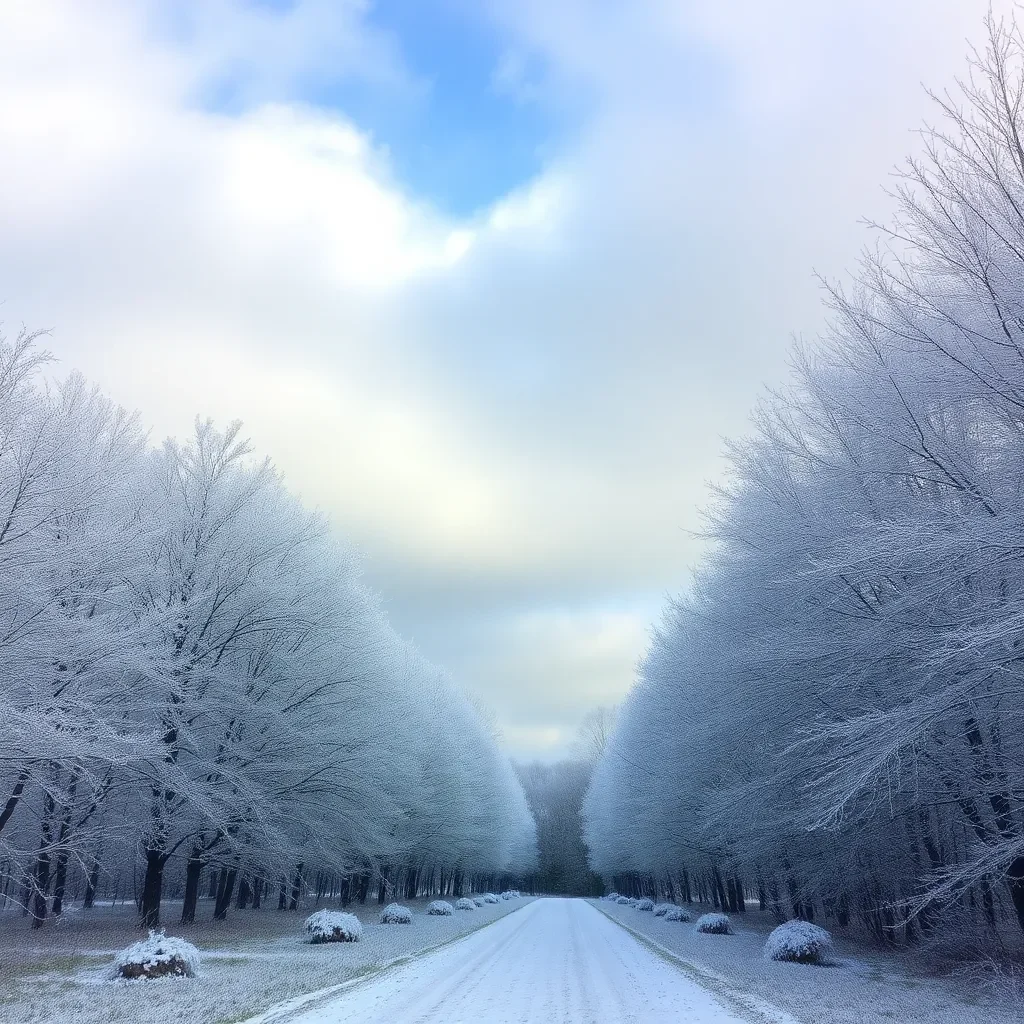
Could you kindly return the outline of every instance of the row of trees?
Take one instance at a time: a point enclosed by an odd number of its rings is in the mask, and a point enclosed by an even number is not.
[[[831,289],[832,328],[818,345],[794,352],[794,383],[760,404],[751,438],[730,447],[731,473],[708,513],[709,550],[688,595],[670,603],[586,799],[586,837],[596,870],[737,907],[751,893],[786,915],[819,916],[887,938],[969,931],[979,937],[1024,929],[1024,149],[1024,43],[1015,26],[990,21],[987,49],[975,55],[961,95],[935,97],[941,116],[893,193],[900,213],[877,250],[866,257],[853,290]]]
[[[406,891],[460,887],[468,874],[524,873],[535,864],[535,829],[521,786],[480,709],[392,631],[351,555],[333,540],[324,519],[300,506],[268,461],[254,460],[237,424],[222,432],[200,421],[191,440],[153,449],[137,421],[74,375],[61,384],[44,380],[47,357],[30,334],[0,346],[0,889],[29,909],[35,925],[62,908],[71,884],[91,903],[98,886],[132,875],[143,923],[156,924],[166,891],[183,897],[182,921],[192,920],[209,871],[217,870],[218,914],[225,913],[236,883],[258,900],[268,884],[298,895],[312,877],[365,894],[371,878]]]
[[[536,875],[527,882],[530,889],[549,894],[577,896],[601,896],[605,890],[601,878],[591,870],[583,838],[582,805],[595,766],[603,751],[614,720],[614,710],[600,706],[586,716],[567,757],[555,763],[535,762],[518,764],[516,768],[537,827],[538,866]]]

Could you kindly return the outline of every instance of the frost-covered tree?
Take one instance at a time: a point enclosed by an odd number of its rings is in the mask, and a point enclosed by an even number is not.
[[[586,802],[587,836],[595,868],[741,911],[748,892],[783,912],[910,938],[953,919],[983,931],[1024,924],[1024,677],[1019,653],[1024,643],[1019,511],[1024,495],[1024,124],[1024,42],[1015,26],[991,20],[987,51],[975,55],[960,97],[937,97],[942,123],[924,132],[924,152],[910,163],[894,195],[899,212],[882,245],[866,258],[853,290],[829,289],[833,325],[819,344],[795,351],[793,384],[760,404],[751,437],[730,447],[731,471],[708,512],[709,551],[689,593],[669,606],[594,777]]]

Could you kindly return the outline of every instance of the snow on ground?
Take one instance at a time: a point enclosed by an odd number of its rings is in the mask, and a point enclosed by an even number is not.
[[[712,994],[689,979],[679,967],[641,943],[582,899],[540,899],[513,915],[458,942],[333,995],[322,1004],[286,1018],[290,1024],[568,1024],[657,1024],[684,1021],[688,1024],[740,1024],[753,1018],[734,1012]],[[785,1014],[760,1015],[761,1024],[793,1024]],[[259,1024],[270,1024],[270,1015]]]
[[[1008,1000],[987,996],[953,979],[912,973],[908,963],[896,953],[860,948],[835,936],[834,966],[818,966],[770,961],[763,956],[766,938],[777,922],[754,912],[730,915],[734,935],[697,934],[692,923],[671,922],[607,901],[593,901],[598,910],[654,943],[656,948],[675,954],[690,976],[727,998],[757,997],[788,1012],[804,1024],[990,1024],[1021,1024],[1024,1014]]]
[[[347,983],[381,967],[451,941],[521,909],[531,901],[526,897],[450,917],[432,917],[425,914],[426,900],[408,902],[414,913],[413,924],[399,928],[379,923],[380,907],[375,903],[352,907],[364,925],[361,942],[312,945],[302,930],[306,912],[279,912],[272,908],[230,912],[227,922],[204,921],[187,929],[168,922],[167,933],[182,935],[201,949],[201,977],[125,983],[107,980],[107,973],[119,950],[139,937],[132,905],[71,914],[64,923],[51,922],[34,933],[19,913],[0,913],[0,1024],[225,1024],[254,1016],[285,999],[301,1003],[306,994]],[[174,921],[181,906],[167,906],[167,922]],[[207,919],[213,910],[204,902],[199,913]]]

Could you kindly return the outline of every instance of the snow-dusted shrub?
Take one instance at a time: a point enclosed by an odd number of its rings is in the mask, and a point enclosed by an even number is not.
[[[773,960],[816,964],[828,959],[833,947],[831,935],[826,929],[802,920],[791,920],[777,927],[770,933],[764,948],[764,953],[767,958]]]
[[[502,891],[501,896],[502,900],[506,900],[507,901],[513,899],[512,892],[509,890],[507,890],[503,892]]]
[[[670,905],[665,914],[665,920],[676,922],[687,922],[691,920],[691,914],[687,909],[679,906]]]
[[[601,898],[608,901],[613,902],[617,901],[619,897],[618,893],[613,891]]]
[[[657,917],[665,916],[669,910],[673,909],[675,905],[671,903],[666,903],[662,902],[655,905],[653,909],[653,915]]]
[[[513,899],[517,899],[521,898],[521,894],[519,890],[514,889],[510,891]]]
[[[654,907],[653,901],[647,898],[643,898],[638,900],[635,907],[638,911],[649,912],[653,911]]]
[[[407,907],[394,903],[385,907],[381,913],[380,920],[382,924],[411,924],[413,915],[411,910]]]
[[[631,898],[624,896],[620,896],[616,898],[616,903],[620,905],[629,905],[631,902]]]
[[[698,918],[695,924],[695,931],[707,934],[732,934],[729,917],[725,914],[716,912],[702,915]]]
[[[199,951],[195,946],[183,939],[175,937],[168,937],[161,931],[150,931],[147,938],[136,942],[119,953],[115,959],[111,972],[112,977],[128,979],[151,979],[169,976],[184,977],[196,977],[199,972]]]
[[[326,910],[319,910],[306,919],[304,927],[311,943],[316,944],[331,942],[354,942],[360,940],[362,933],[362,925],[356,916],[350,913]]]
[[[476,909],[476,906],[472,899],[463,897],[458,899],[455,905],[455,909],[462,911],[471,911]]]
[[[475,896],[471,898],[477,907],[483,907],[486,902],[482,896]]]
[[[435,900],[428,905],[427,910],[427,914],[433,916],[449,916],[454,914],[454,908],[451,903],[443,900]]]
[[[484,902],[488,904],[497,904],[501,902],[500,898],[496,894],[490,893],[486,893],[483,897]]]

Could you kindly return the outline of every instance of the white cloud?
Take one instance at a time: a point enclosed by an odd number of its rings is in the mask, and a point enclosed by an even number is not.
[[[156,433],[187,430],[195,412],[245,420],[259,447],[363,549],[400,625],[495,706],[509,742],[522,752],[561,745],[587,707],[623,692],[661,595],[682,584],[699,547],[690,535],[706,479],[719,473],[720,435],[740,431],[761,381],[779,377],[790,331],[815,331],[821,315],[811,267],[839,274],[866,240],[856,218],[886,212],[879,184],[912,143],[910,131],[929,109],[918,81],[942,85],[962,68],[966,34],[977,39],[987,0],[756,4],[494,0],[488,6],[513,54],[495,74],[523,102],[545,103],[577,118],[541,173],[468,222],[445,216],[395,182],[385,149],[362,124],[301,101],[310,85],[355,75],[400,102],[424,89],[403,64],[399,45],[370,27],[363,2],[303,2],[276,13],[231,0],[185,4],[175,25],[159,2],[40,0],[0,9],[0,296],[5,319],[55,327],[54,350],[155,423]],[[218,111],[196,101],[221,86],[233,101]]]

